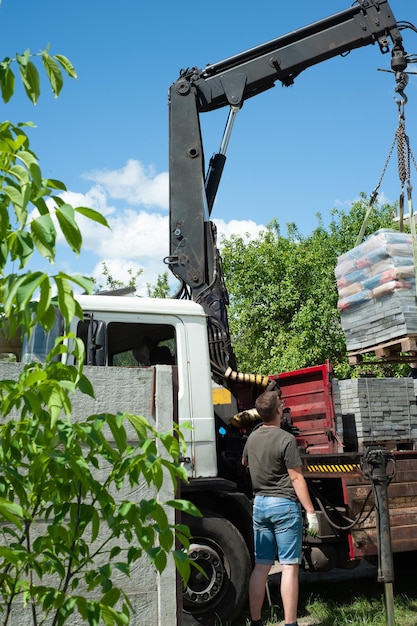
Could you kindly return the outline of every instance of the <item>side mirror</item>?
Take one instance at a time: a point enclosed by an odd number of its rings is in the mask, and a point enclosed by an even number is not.
[[[88,328],[87,343],[87,357],[86,364],[96,366],[106,366],[107,346],[107,335],[105,322],[94,319],[93,315],[91,314]]]

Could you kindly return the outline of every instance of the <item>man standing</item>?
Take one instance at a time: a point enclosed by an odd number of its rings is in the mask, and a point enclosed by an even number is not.
[[[281,391],[264,391],[256,400],[256,409],[263,422],[261,426],[252,432],[247,441],[243,453],[242,463],[249,468],[254,495],[253,518],[255,557],[255,565],[249,581],[249,600],[252,626],[262,626],[261,615],[268,575],[278,552],[278,558],[282,568],[280,588],[284,611],[285,626],[297,626],[297,614],[299,583],[298,577],[302,551],[302,516],[300,502],[306,511],[308,525],[307,532],[314,537],[318,531],[318,521],[301,468],[301,461],[295,436],[281,429],[284,402],[281,399]]]

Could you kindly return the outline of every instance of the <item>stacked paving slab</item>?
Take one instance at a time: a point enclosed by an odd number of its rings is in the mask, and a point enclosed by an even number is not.
[[[335,272],[339,296],[338,306],[343,330],[346,338],[348,352],[363,351],[406,337],[417,335],[417,318],[415,274],[411,235],[388,229],[380,229],[369,237],[361,244],[339,257]]]
[[[416,445],[417,437],[417,382],[411,378],[360,378],[345,380],[333,379],[333,391],[337,430],[338,435],[344,443],[346,451],[356,451],[363,452],[366,447],[372,443],[383,444],[393,444],[401,449],[402,444],[405,449],[416,449]]]

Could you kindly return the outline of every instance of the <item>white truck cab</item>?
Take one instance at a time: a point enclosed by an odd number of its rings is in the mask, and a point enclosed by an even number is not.
[[[192,427],[183,431],[187,444],[187,451],[183,459],[191,477],[215,477],[217,473],[215,434],[206,317],[202,307],[195,302],[182,300],[96,295],[81,295],[76,297],[84,313],[84,319],[75,318],[71,324],[71,331],[85,343],[85,364],[103,367],[151,367],[157,365],[167,365],[173,367],[173,377],[177,400],[178,413],[177,418],[180,425],[188,422]],[[55,340],[64,331],[59,312],[57,312],[56,324],[50,333],[46,333],[38,326],[30,339],[24,341],[22,352],[22,361],[44,360]]]

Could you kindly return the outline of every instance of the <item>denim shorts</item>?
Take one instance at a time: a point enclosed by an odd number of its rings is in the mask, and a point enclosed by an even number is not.
[[[271,565],[275,562],[277,554],[280,564],[300,564],[302,552],[302,516],[300,502],[285,498],[265,496],[256,496],[254,500],[253,511],[254,544],[255,548],[255,563],[260,564]]]

